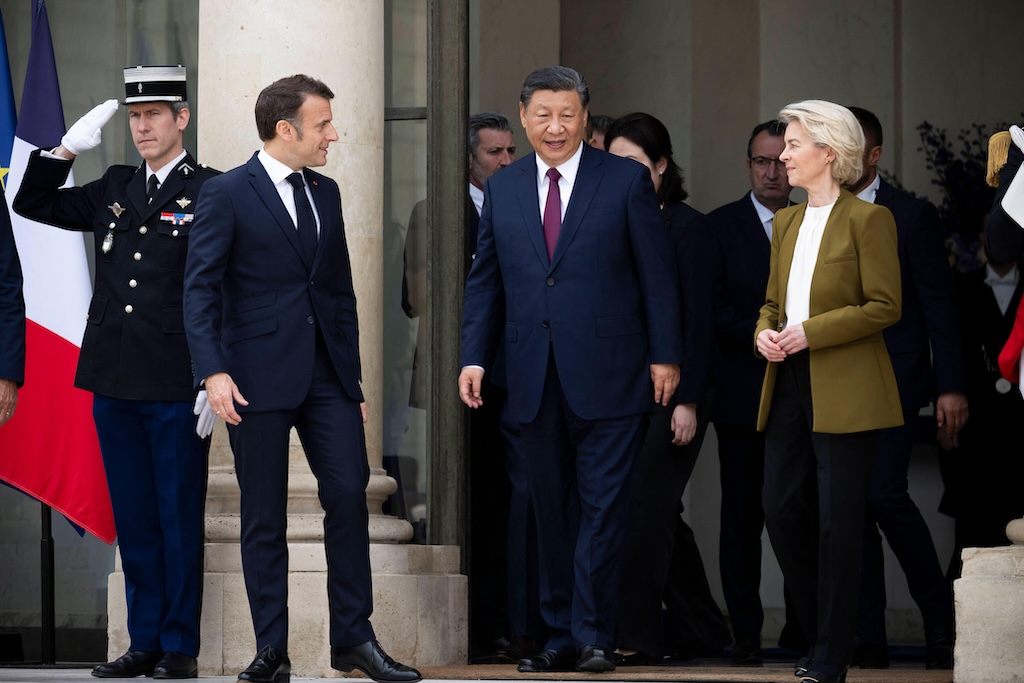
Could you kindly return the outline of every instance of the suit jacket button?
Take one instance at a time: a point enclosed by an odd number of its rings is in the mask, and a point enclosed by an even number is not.
[[[144,225],[141,225],[139,229],[139,233],[143,235],[144,235],[148,232],[148,228]]]
[[[311,324],[310,325],[314,324],[314,317],[312,316],[308,316],[306,320],[307,324]]]
[[[555,284],[555,280],[553,277],[549,277],[546,281],[547,286],[552,286]]]
[[[142,257],[142,256],[141,252],[135,252],[133,258],[137,261],[141,261]]]
[[[128,283],[130,288],[136,288],[138,283],[137,284],[137,280],[133,279],[130,279]]]
[[[131,314],[134,310],[132,305],[131,304],[127,304],[124,308],[124,310],[127,314]]]
[[[546,329],[550,327],[549,321],[545,320],[543,321],[542,322],[542,327]]]

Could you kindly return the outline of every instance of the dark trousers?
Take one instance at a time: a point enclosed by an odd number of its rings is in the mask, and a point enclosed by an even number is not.
[[[849,664],[853,650],[861,570],[863,527],[867,481],[878,438],[877,430],[847,434],[825,434],[812,431],[813,420],[808,351],[786,358],[778,370],[766,432],[765,475],[763,494],[766,523],[770,537],[804,631],[814,644],[809,655],[814,661],[814,669],[832,675]]]
[[[536,520],[528,482],[526,455],[522,445],[521,426],[510,419],[506,404],[503,408],[500,420],[500,429],[505,441],[505,466],[510,487],[509,510],[507,526],[507,587],[508,637],[523,636],[542,643],[546,637],[546,628],[540,610],[540,568]]]
[[[209,440],[201,441],[195,434],[196,419],[190,402],[161,402],[126,400],[94,395],[93,410],[113,510],[125,581],[130,649],[151,652],[177,652],[194,657],[198,654],[203,572],[204,518]]]
[[[885,627],[886,595],[885,591],[883,551],[879,534],[881,530],[905,573],[911,595],[920,609],[925,624],[949,627],[952,622],[952,598],[927,525],[908,492],[908,470],[916,432],[917,410],[904,412],[905,425],[899,427],[881,430],[875,459],[868,482],[867,512],[864,534],[863,562],[857,635],[864,642],[887,646]]]
[[[682,519],[681,497],[692,473],[707,429],[707,419],[698,410],[698,429],[692,441],[684,446],[673,446],[670,425],[674,406],[657,406],[650,415],[650,424],[635,467],[634,486],[621,589],[619,594],[618,647],[643,652],[656,658],[668,653],[668,647],[690,653],[719,652],[729,643],[728,625],[710,592],[702,559],[691,529]],[[662,617],[662,603],[668,610],[668,623]]]
[[[270,645],[286,651],[288,646],[288,552],[286,542],[286,510],[288,498],[288,454],[290,429],[295,426],[312,472],[318,481],[319,497],[325,512],[324,526],[330,620],[330,645],[353,646],[374,638],[369,621],[372,605],[365,490],[370,476],[359,404],[346,395],[322,342],[318,342],[313,380],[308,395],[298,407],[288,410],[242,413],[242,423],[228,428],[241,494],[241,545],[243,572],[254,625],[258,650]],[[316,608],[305,604],[302,609]]]
[[[550,353],[540,410],[534,421],[520,425],[537,525],[541,564],[541,612],[550,632],[547,647],[563,651],[594,645],[610,649],[614,644],[625,530],[629,509],[633,464],[643,439],[646,414],[588,421],[574,414],[564,396],[553,357]]]
[[[764,510],[761,498],[764,478],[765,435],[754,427],[715,423],[719,447],[720,477],[722,492],[719,555],[719,564],[725,602],[736,642],[760,642],[764,616],[760,593],[762,545],[761,538],[764,525]],[[780,648],[805,641],[788,586],[784,584],[784,595],[786,622],[780,640]]]

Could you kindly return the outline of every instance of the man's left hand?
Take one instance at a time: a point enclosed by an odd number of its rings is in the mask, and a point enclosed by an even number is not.
[[[651,364],[650,367],[651,378],[654,385],[654,402],[666,406],[667,406],[679,383],[680,372],[678,364]]]
[[[939,433],[945,442],[956,448],[957,442],[957,435],[966,423],[969,416],[968,404],[965,394],[958,392],[947,392],[939,395],[936,401],[935,408],[936,421]]]
[[[0,426],[7,422],[14,414],[17,402],[17,383],[12,380],[0,378]]]

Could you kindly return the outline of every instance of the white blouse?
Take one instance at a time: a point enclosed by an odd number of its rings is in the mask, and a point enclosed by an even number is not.
[[[818,207],[807,206],[803,220],[799,228],[787,286],[786,302],[785,306],[786,326],[802,323],[809,318],[809,302],[811,282],[826,224],[830,214],[835,205],[835,201],[827,205]]]

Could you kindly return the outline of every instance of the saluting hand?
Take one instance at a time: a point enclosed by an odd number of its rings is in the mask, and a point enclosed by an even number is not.
[[[118,108],[118,100],[110,99],[96,106],[76,122],[61,139],[61,147],[73,156],[77,155],[94,148],[100,144],[102,128],[113,116]],[[60,153],[60,147],[56,152],[58,156],[67,156]]]

